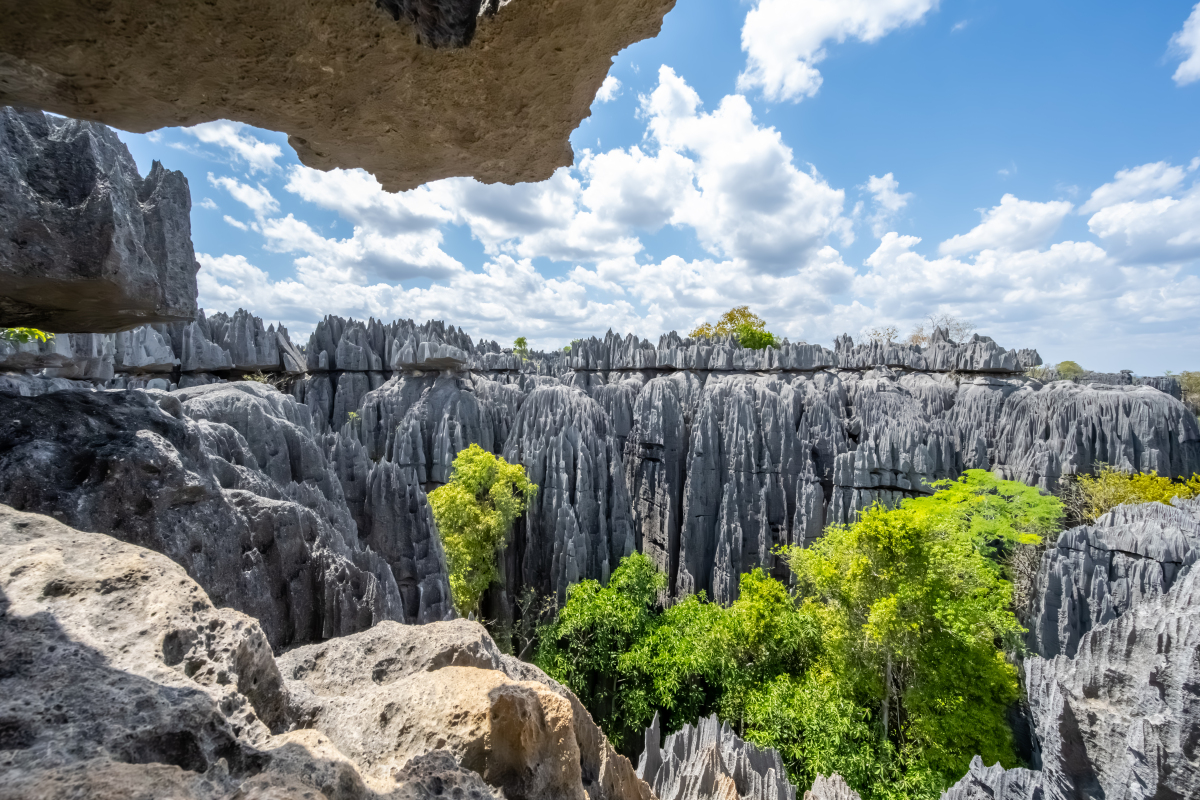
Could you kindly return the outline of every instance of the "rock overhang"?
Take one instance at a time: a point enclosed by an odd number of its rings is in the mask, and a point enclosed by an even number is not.
[[[287,134],[302,163],[318,169],[365,168],[389,191],[401,191],[444,177],[471,176],[485,183],[541,181],[574,161],[568,136],[586,116],[615,55],[634,42],[656,35],[675,0],[615,0],[604,5],[575,0],[519,0],[505,4],[475,0],[311,0],[220,0],[164,6],[124,0],[98,5],[77,0],[20,3],[4,2],[5,25],[0,30],[0,105],[24,105],[137,132],[228,119]]]

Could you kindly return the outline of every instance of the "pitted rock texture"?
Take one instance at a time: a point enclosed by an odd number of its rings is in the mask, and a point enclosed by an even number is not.
[[[337,436],[316,435],[307,408],[268,386],[246,382],[193,388],[174,393],[60,391],[32,398],[0,394],[0,500],[23,510],[54,514],[75,527],[107,533],[163,553],[183,565],[216,601],[257,617],[274,647],[355,632],[382,620],[427,621],[452,615],[444,558],[429,525],[428,511],[397,490],[398,479],[371,513],[387,513],[392,521],[415,515],[411,528],[398,523],[394,537],[376,551],[360,539],[339,472],[329,455],[337,450]],[[408,607],[398,581],[411,586],[417,572]],[[407,529],[421,535],[408,542],[401,537]]]
[[[39,111],[0,107],[0,327],[28,326],[55,332],[116,332],[147,324],[191,319],[196,313],[196,262],[190,236],[190,191],[183,173],[168,171],[157,160],[143,179],[126,146],[106,126],[74,120],[51,119]],[[13,101],[0,89],[0,105]],[[16,9],[5,9],[9,21]],[[6,23],[2,37],[11,32]]]
[[[660,800],[706,800],[711,797],[726,800],[796,800],[797,788],[789,783],[781,756],[776,750],[759,748],[734,734],[728,724],[721,724],[715,715],[699,720],[696,726],[686,725],[662,741],[657,712],[645,733],[645,747],[637,769],[638,776],[647,782]],[[841,796],[831,795],[828,800],[842,800]]]
[[[628,760],[616,754],[575,696],[532,666],[503,655],[479,624],[458,620],[415,627],[383,622],[366,632],[292,650],[279,658],[296,719],[327,734],[336,746],[363,766],[366,779],[382,784],[396,767],[436,749],[447,750],[464,767],[476,772],[507,797],[651,800],[650,788],[636,777]]]
[[[1200,501],[1177,501],[1177,507],[1156,503],[1118,506],[1098,519],[1094,526],[1081,526],[1063,532],[1042,558],[1035,591],[1035,604],[1029,628],[1029,648],[1043,657],[1074,656],[1082,636],[1091,629],[1109,622],[1142,603],[1155,602],[1189,571],[1200,556]]]
[[[226,0],[177,6],[165,14],[132,0],[97,5],[79,0],[52,0],[36,5],[9,3],[0,35],[0,103],[33,107],[138,132],[226,119],[287,133],[302,163],[318,169],[365,168],[389,191],[402,191],[448,176],[471,176],[485,183],[540,181],[574,160],[568,138],[588,112],[616,54],[635,42],[656,35],[674,0],[620,0],[604,5],[527,0],[502,4],[494,0],[420,0],[254,1]]]
[[[0,741],[0,799],[33,800],[68,797],[203,800],[220,797],[422,800],[448,794],[466,799],[494,797],[477,774],[461,767],[447,751],[435,751],[409,762],[379,786],[367,786],[357,766],[316,729],[293,729],[286,687],[261,627],[252,618],[231,609],[215,607],[182,568],[164,556],[104,535],[73,530],[52,519],[0,506]]]

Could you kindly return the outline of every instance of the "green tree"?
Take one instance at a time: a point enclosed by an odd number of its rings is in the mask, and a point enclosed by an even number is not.
[[[9,328],[0,330],[0,339],[4,339],[23,344],[33,341],[45,342],[55,339],[55,334],[28,327],[18,327],[16,328]]]
[[[725,313],[715,325],[706,322],[693,329],[688,335],[692,338],[710,338],[716,336],[734,336],[743,347],[751,349],[760,349],[778,344],[776,337],[766,330],[766,321],[749,310],[748,306],[743,305],[731,309]]]
[[[510,464],[473,443],[455,457],[449,482],[429,493],[429,500],[447,558],[450,584],[457,610],[464,617],[475,611],[484,592],[497,577],[496,558],[507,544],[507,537],[515,520],[522,515],[539,488],[529,481],[522,466]]]
[[[1200,415],[1200,371],[1182,371],[1178,377],[1180,383],[1183,402],[1191,409],[1192,413]]]
[[[1058,363],[1055,368],[1058,374],[1061,379],[1075,381],[1083,375],[1086,371],[1077,363],[1069,360]]]
[[[963,774],[972,755],[980,754],[986,763],[1016,764],[1005,710],[1018,696],[1016,670],[1004,653],[1019,651],[1022,630],[1012,610],[1012,585],[1005,579],[1004,554],[1019,544],[1035,544],[1055,529],[1063,512],[1059,500],[1013,482],[999,481],[983,470],[973,470],[929,497],[905,500],[898,509],[869,508],[854,524],[833,527],[808,549],[791,549],[787,559],[797,577],[803,607],[820,617],[827,647],[821,665],[845,681],[860,706],[868,709],[903,775],[890,781],[911,796],[933,796]]]
[[[526,337],[521,336],[514,340],[513,350],[514,354],[520,357],[522,361],[529,361],[529,350]]]
[[[570,587],[565,604],[554,621],[540,632],[536,662],[543,670],[575,692],[619,750],[632,745],[649,719],[645,714],[646,703],[627,698],[627,671],[621,668],[620,659],[661,623],[655,609],[658,593],[666,587],[666,578],[645,555],[635,553],[623,559],[605,587],[595,580],[586,580]]]

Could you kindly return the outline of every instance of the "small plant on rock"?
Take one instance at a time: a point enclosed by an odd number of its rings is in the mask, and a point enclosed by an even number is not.
[[[1087,371],[1076,362],[1068,360],[1059,363],[1055,369],[1061,379],[1065,380],[1076,381]]]
[[[725,313],[715,325],[706,322],[693,329],[688,335],[692,338],[709,338],[717,336],[734,336],[742,347],[750,349],[760,349],[770,346],[778,346],[777,338],[765,328],[765,320],[750,311],[748,306],[743,305],[731,309]]]
[[[526,337],[521,336],[514,340],[513,350],[514,354],[521,358],[523,362],[529,360],[529,350]]]

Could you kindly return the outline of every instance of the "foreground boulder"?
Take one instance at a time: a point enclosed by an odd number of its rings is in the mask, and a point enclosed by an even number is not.
[[[542,181],[573,161],[568,137],[586,115],[615,55],[636,41],[656,35],[674,0],[617,0],[603,5],[581,2],[470,0],[344,0],[298,3],[287,0],[223,0],[175,5],[169,11],[132,0],[97,5],[83,0],[53,0],[8,6],[0,33],[0,104],[19,104],[136,131],[229,119],[284,133],[304,164],[320,169],[365,168],[390,191],[406,190],[446,176],[472,176],[484,182]]]
[[[232,609],[217,609],[179,566],[162,555],[101,535],[73,530],[49,518],[0,506],[0,745],[0,798],[178,798],[182,800],[234,796],[265,798],[326,798],[341,800],[424,798],[441,794],[439,787],[459,787],[461,797],[490,798],[491,792],[478,775],[459,766],[449,754],[439,751],[403,765],[382,791],[369,790],[356,767],[317,730],[296,730],[289,715],[286,689],[264,633],[254,620]]]
[[[436,798],[592,798],[596,800],[652,800],[627,760],[615,753],[576,698],[535,668],[502,655],[480,625],[464,621],[410,627],[386,622],[365,633],[294,650],[277,663],[259,624],[237,611],[217,608],[177,564],[157,553],[99,534],[77,531],[49,518],[0,506],[0,773],[0,798],[196,798],[237,797],[347,800]]]
[[[125,145],[110,128],[93,123],[49,118],[39,111],[0,107],[0,327],[28,326],[56,332],[102,333],[120,331],[142,325],[192,319],[196,313],[196,261],[190,235],[190,191],[183,173],[166,170],[157,160],[144,179]]]
[[[278,660],[289,690],[292,715],[304,725],[323,731],[335,745],[362,766],[366,780],[382,786],[398,765],[440,748],[509,797],[537,799],[651,800],[651,789],[638,778],[628,760],[616,753],[575,696],[535,667],[502,654],[480,624],[459,620],[422,626],[405,626],[384,622],[365,632],[289,651]]]

